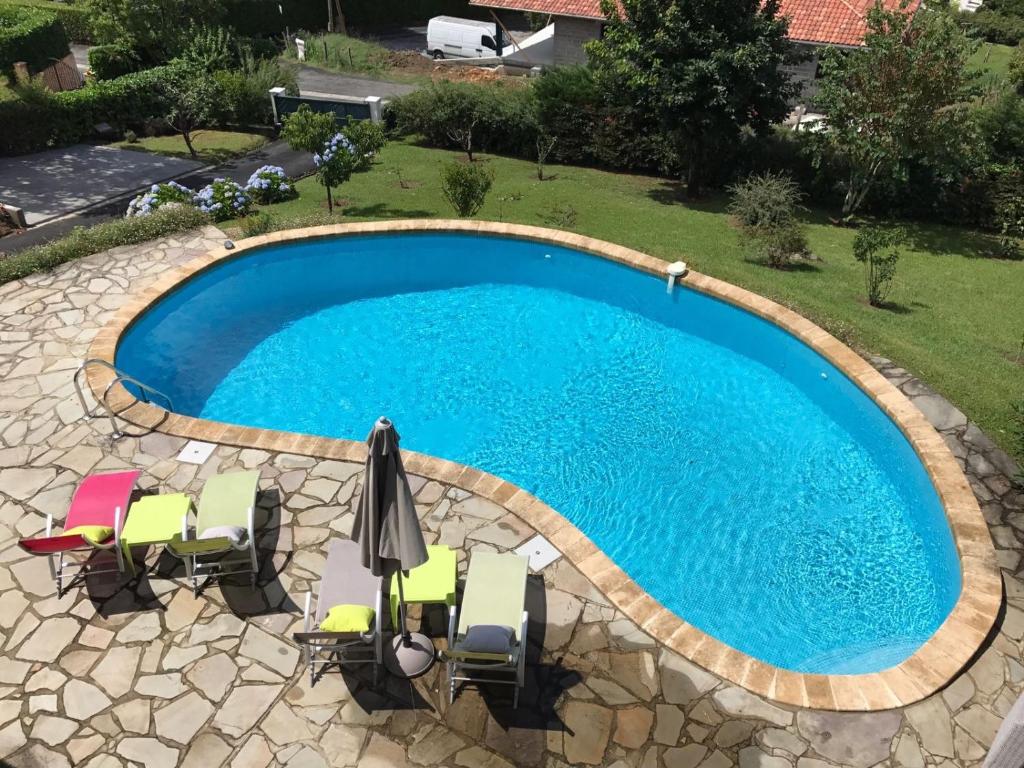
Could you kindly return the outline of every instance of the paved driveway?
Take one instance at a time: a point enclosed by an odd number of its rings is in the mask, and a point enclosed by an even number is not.
[[[199,162],[165,157],[105,146],[77,145],[29,155],[5,159],[0,166],[0,201],[23,208],[30,225],[37,224],[169,178],[175,177],[201,167]]]

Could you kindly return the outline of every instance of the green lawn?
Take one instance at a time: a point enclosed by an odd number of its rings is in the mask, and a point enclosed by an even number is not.
[[[423,72],[407,71],[392,64],[397,60],[391,51],[370,39],[352,37],[336,33],[304,35],[306,63],[318,67],[331,70],[405,82],[429,82],[429,61],[425,59],[421,62],[413,56],[404,57],[419,66]],[[285,56],[289,61],[297,61],[296,47],[289,44]]]
[[[199,155],[198,159],[207,164],[220,163],[259,148],[267,143],[268,139],[259,134],[210,130],[201,130],[192,135],[192,141]],[[142,137],[132,143],[125,141],[115,142],[113,146],[125,149],[188,159],[192,158],[182,138],[179,134],[170,136]]]
[[[485,157],[496,174],[494,187],[478,218],[565,228],[641,250],[666,260],[684,259],[698,270],[742,286],[797,309],[861,351],[883,355],[910,369],[963,409],[1007,450],[1014,451],[1010,401],[1024,396],[1024,367],[1015,360],[1024,336],[1024,262],[993,258],[995,239],[984,234],[935,225],[910,225],[910,246],[900,261],[890,309],[871,308],[864,299],[863,269],[850,255],[854,230],[830,225],[822,212],[808,214],[810,245],[820,260],[785,271],[773,270],[749,259],[720,199],[693,205],[680,203],[673,183],[661,179],[572,167],[549,167],[552,180],[537,181],[534,164],[509,158]],[[452,215],[439,189],[439,167],[458,154],[397,143],[387,146],[371,171],[356,175],[334,195],[343,202],[341,221]],[[297,182],[300,198],[268,207],[273,216],[299,216],[326,209],[324,192],[313,177]]]
[[[973,55],[970,60],[971,67],[997,80],[1004,80],[1008,73],[1009,64],[1016,49],[1009,46],[984,42]]]

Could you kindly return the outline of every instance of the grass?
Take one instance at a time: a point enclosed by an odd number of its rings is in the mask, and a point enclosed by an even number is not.
[[[267,143],[268,139],[260,134],[211,130],[203,130],[192,134],[192,141],[199,155],[198,160],[207,164],[218,164],[257,149]],[[192,159],[181,135],[141,137],[135,142],[119,141],[111,145],[124,149],[187,159]]]
[[[632,247],[668,261],[684,259],[695,269],[742,286],[799,310],[862,352],[882,355],[909,369],[960,407],[1005,449],[1024,460],[1024,453],[1014,440],[1011,401],[1024,397],[1024,365],[1015,360],[1024,337],[1024,305],[1019,296],[1024,280],[1024,262],[995,258],[996,238],[981,233],[937,225],[909,224],[909,243],[898,266],[897,282],[887,309],[874,309],[866,303],[863,268],[851,256],[855,230],[831,225],[823,211],[807,215],[809,243],[818,260],[781,272],[751,260],[725,210],[726,199],[714,199],[695,204],[680,203],[675,185],[662,179],[573,167],[549,167],[550,180],[538,182],[533,163],[501,157],[485,157],[496,175],[493,189],[478,218],[564,228]],[[356,175],[334,194],[343,204],[339,221],[453,216],[439,189],[440,166],[459,154],[395,142],[384,149],[371,171]],[[276,218],[326,216],[324,190],[313,177],[298,181],[299,198],[265,208]]]
[[[381,78],[386,77],[391,80],[414,83],[429,82],[430,78],[426,73],[428,66],[427,60],[420,64],[423,72],[404,71],[395,65],[396,58],[393,52],[372,40],[347,36],[339,33],[304,35],[306,64],[335,71]],[[291,61],[298,61],[295,47],[289,43],[285,57]]]
[[[1008,74],[1009,65],[1016,49],[1009,46],[984,42],[972,56],[969,63],[972,68],[980,72],[985,76],[1000,81],[1005,80]]]

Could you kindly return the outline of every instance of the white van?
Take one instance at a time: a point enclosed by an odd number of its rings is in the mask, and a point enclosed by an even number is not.
[[[445,16],[439,16],[429,19],[427,30],[427,51],[434,59],[453,58],[471,58],[492,57],[497,55],[497,47],[496,43],[498,31],[495,23]]]

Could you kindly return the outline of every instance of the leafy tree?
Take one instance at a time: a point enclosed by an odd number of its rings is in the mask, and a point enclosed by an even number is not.
[[[307,104],[303,104],[298,107],[297,111],[284,118],[281,135],[293,150],[304,151],[314,153],[320,152],[337,131],[334,114],[328,113],[321,113],[312,111]]]
[[[846,163],[849,169],[842,214],[848,218],[861,207],[874,184],[882,178],[903,181],[910,160],[950,173],[970,164],[974,143],[968,105],[975,94],[977,76],[967,64],[976,46],[946,13],[921,10],[915,15],[906,10],[885,10],[878,2],[868,13],[865,48],[853,52],[830,49],[824,53],[818,101],[823,112],[828,115],[826,130],[816,135],[817,162],[830,155]]]
[[[602,10],[608,19],[603,38],[588,43],[587,52],[598,84],[613,104],[634,105],[656,119],[662,132],[671,139],[685,166],[688,195],[697,196],[701,191],[709,156],[714,146],[735,141],[744,127],[765,132],[788,113],[787,101],[798,89],[781,69],[791,48],[786,38],[787,21],[778,15],[778,0],[602,0]]]
[[[854,258],[865,265],[865,272],[868,301],[873,306],[878,307],[883,305],[891,289],[896,271],[896,267],[900,254],[898,248],[904,236],[898,230],[884,229],[876,227],[866,227],[857,233],[853,243]]]
[[[1024,96],[1024,41],[1017,46],[1008,66],[1008,78],[1011,84],[1016,90],[1018,94]]]
[[[324,143],[320,151],[314,154],[314,163],[317,169],[317,178],[326,189],[328,208],[329,213],[333,213],[332,187],[337,187],[349,179],[359,163],[359,159],[357,151],[351,142],[341,133],[336,133]]]
[[[90,20],[95,34],[100,42],[121,44],[140,53],[146,62],[156,64],[165,62],[177,55],[188,38],[188,32],[193,26],[215,24],[224,16],[225,10],[222,0],[88,0]]]
[[[195,130],[213,123],[218,110],[221,92],[216,80],[208,76],[206,72],[194,64],[186,62],[177,62],[161,86],[168,103],[168,111],[165,119],[171,127],[181,135],[192,157],[198,157],[192,139]]]

